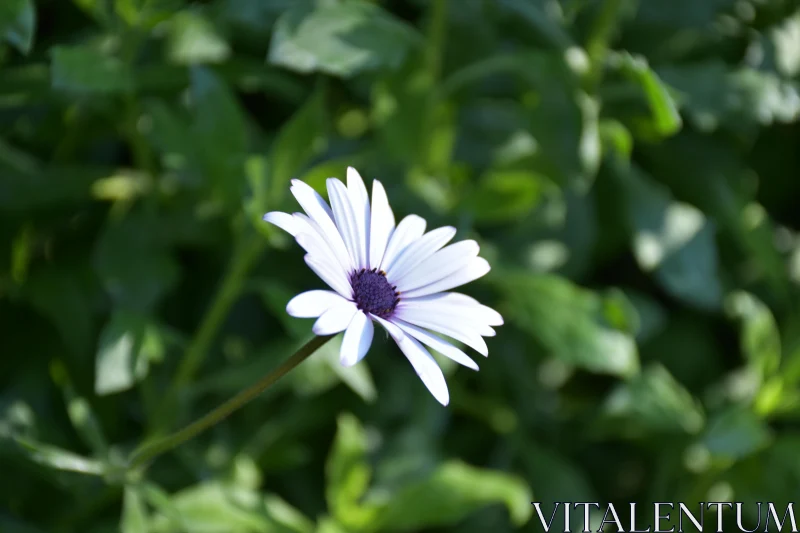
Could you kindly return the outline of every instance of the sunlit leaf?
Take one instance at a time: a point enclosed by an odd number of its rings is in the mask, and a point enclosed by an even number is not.
[[[518,477],[496,471],[476,468],[459,461],[448,461],[438,467],[425,479],[400,488],[378,515],[379,531],[419,531],[422,527],[452,526],[467,518],[471,513],[486,506],[501,503],[506,505],[512,522],[516,527],[528,522],[533,510],[531,505],[532,495],[526,483]]]
[[[130,312],[119,311],[114,314],[101,333],[96,357],[95,376],[95,392],[99,395],[111,394],[127,390],[147,375],[150,364],[163,358],[164,345],[157,329],[144,317]]]
[[[230,48],[226,41],[218,34],[211,23],[199,14],[189,11],[182,11],[170,19],[170,27],[168,55],[171,62],[186,65],[209,63],[217,63],[225,61],[230,56]]]
[[[514,220],[525,215],[536,206],[541,198],[543,188],[549,185],[545,178],[532,172],[495,170],[484,175],[475,190],[464,201],[464,208],[470,209],[478,221],[498,222]]]
[[[383,10],[375,4],[364,1],[350,1],[341,3],[325,3],[311,10],[304,6],[285,12],[277,22],[270,47],[269,62],[300,72],[320,71],[343,77],[349,77],[364,70],[398,67],[409,49],[417,42],[418,38],[412,29]]]
[[[762,378],[766,378],[773,374],[778,369],[781,359],[781,345],[780,334],[774,318],[768,307],[752,295],[744,292],[736,292],[728,296],[726,306],[730,315],[741,322],[741,338],[742,350],[747,361],[759,374]]]
[[[57,46],[52,51],[51,81],[54,89],[72,94],[88,95],[95,94],[110,94],[130,91],[133,87],[133,75],[128,65],[118,58],[102,53],[95,49],[83,46]]]
[[[596,372],[627,376],[637,373],[639,368],[638,354],[635,342],[628,333],[611,327],[603,315],[603,298],[592,292],[574,285],[560,277],[548,275],[537,275],[507,272],[495,282],[503,292],[512,311],[509,320],[532,335],[549,353],[565,362]]]
[[[644,369],[640,375],[628,382],[620,385],[609,395],[603,406],[603,413],[608,419],[622,422],[621,430],[632,436],[646,436],[648,432],[659,433],[683,433],[696,434],[704,427],[705,415],[698,401],[661,365],[651,365]]]
[[[698,208],[673,200],[666,189],[658,185],[640,171],[633,168],[625,172],[623,184],[626,189],[629,222],[633,232],[632,248],[639,267],[648,272],[654,272],[656,279],[673,295],[701,308],[714,309],[721,305],[722,291],[718,275],[718,257],[715,239],[715,227]]]
[[[149,532],[147,510],[139,492],[136,486],[126,486],[123,495],[123,506],[120,527],[122,533],[145,533]]]
[[[33,46],[34,36],[36,29],[36,23],[37,19],[35,5],[33,0],[5,0],[0,7],[0,38],[5,40],[24,54],[29,54]]]

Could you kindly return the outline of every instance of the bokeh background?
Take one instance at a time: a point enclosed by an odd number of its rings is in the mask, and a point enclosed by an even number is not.
[[[743,525],[756,527],[756,501],[786,505],[800,490],[800,126],[800,9],[794,0],[213,0],[4,0],[0,1],[0,532],[248,533],[477,532],[542,531],[530,502],[542,501],[548,517],[554,501],[616,503],[626,524],[628,502],[748,501]],[[204,434],[158,459],[143,473],[125,472],[125,459],[137,445],[195,419],[275,367],[310,338],[312,321],[289,318],[283,308],[293,294],[323,285],[303,263],[301,248],[260,218],[268,210],[297,211],[288,180],[302,178],[323,193],[325,177],[343,177],[347,164],[385,183],[396,215],[420,214],[433,226],[455,225],[460,239],[476,238],[494,270],[463,290],[501,311],[506,318],[478,372],[445,364],[452,404],[444,409],[430,396],[396,346],[379,334],[366,360],[350,370],[339,367],[335,339],[257,400]],[[735,529],[735,514],[726,511],[726,529]]]

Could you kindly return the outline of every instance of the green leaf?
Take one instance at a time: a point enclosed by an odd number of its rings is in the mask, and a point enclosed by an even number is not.
[[[0,454],[9,453],[16,453],[23,459],[46,468],[89,475],[102,476],[106,473],[106,468],[103,463],[81,456],[69,451],[31,439],[14,435],[8,431],[4,424],[0,423]]]
[[[509,170],[491,170],[484,175],[476,188],[468,197],[463,200],[463,208],[469,210],[479,222],[500,222],[516,220],[524,216],[537,206],[543,195],[543,191],[550,183],[543,177],[533,172]]]
[[[748,68],[732,69],[718,60],[670,66],[659,69],[659,74],[664,81],[676,90],[676,99],[680,108],[688,114],[694,124],[703,131],[714,131],[721,127],[740,134],[751,135],[757,125],[794,122],[800,115],[800,87],[795,83],[782,80],[777,75]]]
[[[517,326],[529,333],[543,346],[547,353],[566,362],[594,372],[625,376],[635,375],[639,369],[638,353],[634,340],[630,334],[610,326],[608,320],[604,315],[604,298],[590,291],[576,286],[564,279],[556,276],[506,272],[496,278],[496,283],[502,291],[511,312],[507,315]]]
[[[52,321],[67,348],[75,356],[82,356],[90,351],[93,333],[92,316],[86,287],[82,283],[82,277],[87,273],[85,268],[56,265],[32,271],[23,289],[24,297],[41,313]]]
[[[620,385],[610,394],[603,406],[603,412],[607,419],[622,422],[621,430],[631,436],[639,436],[651,433],[659,434],[666,433],[684,433],[695,434],[703,428],[705,421],[705,415],[699,402],[660,364],[652,364],[643,370],[641,374],[628,382]],[[597,425],[605,431],[615,431],[605,428],[607,422]]]
[[[531,482],[536,495],[535,500],[548,506],[559,501],[597,501],[597,495],[586,475],[579,466],[575,464],[555,450],[550,450],[536,444],[529,444],[521,451],[520,455],[526,470],[527,477]]]
[[[195,485],[181,491],[172,496],[169,502],[161,502],[159,509],[162,514],[154,515],[149,532],[155,533],[203,533],[221,531],[232,533],[274,532],[279,533],[312,533],[313,525],[302,514],[281,500],[269,495],[264,495],[252,489],[234,486],[217,481],[207,481]]]
[[[274,29],[268,60],[272,63],[303,73],[318,71],[342,77],[350,77],[363,71],[399,67],[410,48],[420,41],[412,28],[398,20],[375,4],[358,0],[350,0],[346,2],[324,3],[312,10],[302,6],[288,11],[279,18]]]
[[[131,91],[133,87],[133,75],[129,66],[118,59],[86,46],[57,46],[52,50],[51,79],[52,86],[55,90],[78,95],[113,94]]]
[[[217,33],[212,23],[198,13],[191,11],[181,11],[170,19],[169,26],[168,58],[174,64],[187,65],[224,62],[230,55],[230,48],[226,41]]]
[[[326,147],[326,129],[327,119],[323,91],[316,91],[279,131],[270,151],[269,186],[269,199],[273,199],[271,203],[275,205],[288,194],[288,184],[317,155]],[[269,200],[264,199],[264,205]]]
[[[368,444],[367,434],[358,419],[348,413],[338,416],[336,437],[326,463],[326,498],[329,510],[338,521],[349,528],[360,529],[375,522],[378,507],[359,504],[367,490],[372,476],[372,470],[366,459]]]
[[[13,212],[20,212],[51,207],[68,207],[81,204],[91,198],[91,187],[94,182],[109,175],[109,169],[88,166],[78,167],[70,167],[55,165],[43,165],[39,168],[35,163],[23,173],[16,169],[7,168],[0,159],[0,170],[3,174],[3,178],[0,182],[0,208]]]
[[[646,59],[639,56],[635,57],[626,52],[612,55],[612,64],[617,64],[623,75],[635,83],[644,96],[651,114],[648,118],[636,117],[634,123],[649,136],[656,139],[669,136],[678,132],[683,124],[676,105],[667,89],[654,71],[649,66]]]
[[[533,509],[531,505],[532,495],[527,483],[515,476],[501,472],[477,468],[458,461],[447,461],[438,467],[425,479],[406,485],[395,492],[376,518],[375,531],[417,531],[434,527],[454,526],[479,509],[498,503],[505,504],[508,509],[512,524],[518,527],[526,523],[532,515]]]
[[[709,452],[713,458],[724,461],[735,461],[757,452],[769,445],[773,438],[773,434],[769,427],[751,411],[743,407],[731,407],[709,421],[708,428],[702,437],[701,442]]]
[[[61,388],[63,393],[68,415],[73,426],[84,442],[97,455],[105,455],[108,450],[108,443],[103,433],[101,424],[94,410],[86,398],[78,395],[74,389],[72,381],[67,373],[66,365],[60,360],[55,360],[51,365],[51,374],[54,382]]]
[[[96,359],[94,392],[99,395],[111,394],[127,390],[147,375],[150,363],[162,360],[164,347],[158,330],[142,316],[121,310],[114,314],[101,332]]]
[[[552,9],[548,9],[544,2],[520,0],[498,0],[497,4],[516,18],[520,19],[533,28],[534,32],[543,38],[552,46],[566,50],[573,42],[569,34],[559,23],[554,15],[559,11]]]
[[[19,50],[23,54],[29,54],[33,46],[34,36],[36,29],[36,10],[33,0],[4,0],[0,7],[0,38],[6,41]]]
[[[170,253],[166,251],[161,243],[157,242],[158,236],[155,221],[136,215],[117,223],[110,223],[99,237],[94,252],[94,266],[107,292],[117,305],[133,311],[148,312],[178,280],[179,272],[178,265]]]
[[[245,116],[233,92],[227,84],[210,70],[202,67],[193,67],[191,71],[190,89],[192,98],[193,119],[191,125],[191,135],[194,142],[194,154],[199,160],[208,180],[221,195],[223,199],[233,205],[240,202],[245,184],[244,164],[248,145],[248,141]]]
[[[690,205],[674,201],[666,188],[657,184],[635,167],[623,172],[623,181],[627,198],[628,219],[633,233],[633,253],[640,267],[647,272],[653,272],[661,285],[675,297],[703,309],[718,309],[722,301],[722,289],[718,276],[718,255],[715,238],[715,228],[700,210]]]
[[[755,57],[763,57],[762,65],[772,69],[788,79],[800,75],[800,10],[796,10],[793,15],[786,18],[767,32],[761,34],[760,39],[751,44],[751,55]]]
[[[753,295],[740,291],[736,291],[728,296],[726,303],[726,308],[730,316],[737,319],[741,322],[741,343],[742,349],[749,366],[756,370],[761,379],[769,378],[778,370],[781,360],[781,345],[780,332],[770,309]]]
[[[130,486],[126,486],[123,495],[123,506],[120,527],[121,533],[149,533],[147,510],[137,487]]]
[[[525,82],[529,83],[532,91],[523,97],[529,128],[539,146],[534,155],[534,170],[560,182],[586,190],[593,181],[600,164],[601,150],[599,130],[599,104],[596,99],[580,90],[578,76],[565,64],[561,55],[534,53],[519,57],[518,73]]]

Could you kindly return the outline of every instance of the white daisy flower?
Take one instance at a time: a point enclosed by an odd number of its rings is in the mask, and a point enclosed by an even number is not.
[[[328,178],[327,188],[331,206],[310,186],[298,180],[292,180],[291,191],[306,213],[269,212],[262,218],[291,234],[306,251],[305,262],[332,290],[312,290],[297,295],[287,304],[287,313],[294,317],[317,318],[312,330],[318,335],[332,335],[344,331],[340,355],[341,365],[353,366],[366,355],[373,338],[373,322],[380,324],[395,341],[427,388],[442,405],[449,404],[449,394],[443,373],[424,345],[465,366],[478,371],[478,365],[459,348],[433,332],[452,338],[487,356],[488,350],[483,337],[496,335],[492,327],[504,324],[500,314],[466,295],[447,291],[481,277],[490,271],[489,262],[478,256],[479,246],[474,240],[468,240],[445,246],[456,235],[455,227],[441,227],[425,233],[426,221],[417,215],[408,215],[397,226],[382,183],[374,179],[371,206],[363,179],[353,167],[347,167],[347,187],[337,178]]]

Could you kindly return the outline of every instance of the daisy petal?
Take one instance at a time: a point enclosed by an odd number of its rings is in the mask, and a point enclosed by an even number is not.
[[[370,224],[370,206],[368,193],[360,174],[352,167],[347,167],[347,187],[355,219],[357,232],[356,234],[358,245],[358,261],[357,266],[361,268],[370,268],[369,260]]]
[[[299,233],[295,238],[298,244],[303,248],[319,263],[325,265],[326,269],[338,278],[338,282],[349,286],[349,279],[345,271],[337,261],[334,254],[330,248],[325,242],[323,237],[314,231],[307,233]]]
[[[352,295],[352,289],[347,281],[339,275],[340,271],[335,267],[326,261],[319,259],[307,253],[304,257],[306,263],[320,278],[343,297],[349,300]]]
[[[340,361],[342,365],[347,367],[352,366],[359,362],[366,354],[370,346],[373,339],[374,328],[372,322],[366,314],[360,311],[355,313],[351,321],[344,334],[340,352]]]
[[[380,318],[374,318],[388,331],[411,364],[417,374],[436,400],[445,406],[449,404],[449,394],[444,376],[439,366],[427,350],[414,338],[404,333],[398,326]]]
[[[423,235],[426,228],[426,221],[417,215],[408,215],[400,221],[390,238],[383,258],[381,262],[380,268],[384,270],[391,266],[396,257],[411,243],[417,240]]]
[[[317,335],[333,335],[345,330],[351,322],[357,311],[356,305],[351,302],[347,302],[330,308],[320,316],[312,327],[312,331]]]
[[[406,247],[397,257],[392,264],[383,269],[387,272],[387,277],[391,280],[402,278],[406,273],[433,254],[437,251],[454,237],[457,230],[453,227],[447,226],[432,230]]]
[[[501,315],[495,310],[481,304],[472,298],[459,293],[439,293],[416,298],[403,299],[397,308],[407,308],[422,309],[428,312],[448,315],[458,319],[491,326],[498,326],[504,323]]]
[[[324,290],[311,290],[299,294],[292,298],[288,303],[286,307],[287,313],[291,316],[301,318],[317,318],[330,308],[336,305],[340,305],[347,301],[342,296],[335,292]]]
[[[293,236],[297,234],[300,229],[294,217],[290,214],[276,211],[268,213],[263,216],[263,220],[272,224],[280,228]]]
[[[477,256],[480,249],[478,243],[473,240],[466,240],[445,247],[424,260],[414,267],[407,271],[404,275],[393,280],[399,291],[404,292],[419,288],[440,280],[454,273],[464,267],[472,258]]]
[[[336,224],[343,239],[352,262],[357,268],[361,268],[361,262],[359,254],[359,250],[360,246],[356,218],[347,190],[342,182],[335,178],[329,178],[326,182],[333,212]]]
[[[298,180],[292,180],[291,192],[310,218],[319,226],[322,235],[333,251],[337,259],[347,272],[355,267],[350,258],[338,229],[333,220],[333,214],[330,208],[324,200],[313,188]]]
[[[395,222],[394,215],[389,204],[385,190],[382,185],[377,179],[373,181],[370,232],[370,244],[369,265],[376,267],[380,265],[384,255],[390,238],[395,226]]]
[[[425,310],[415,309],[400,309],[398,305],[394,316],[399,319],[417,326],[435,331],[448,336],[471,347],[483,355],[488,357],[488,348],[485,342],[481,336],[476,330],[475,325],[468,322],[454,322],[450,316],[432,313]]]
[[[415,298],[420,296],[424,296],[448,290],[468,283],[483,276],[490,271],[491,267],[487,261],[479,256],[471,260],[465,267],[445,278],[426,286],[403,293],[403,298]]]
[[[392,322],[402,329],[406,333],[445,356],[462,365],[477,371],[479,368],[475,362],[460,349],[444,340],[420,328],[398,319],[394,319]]]

